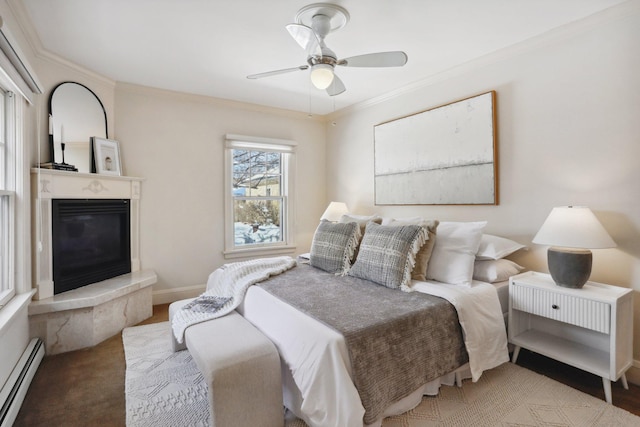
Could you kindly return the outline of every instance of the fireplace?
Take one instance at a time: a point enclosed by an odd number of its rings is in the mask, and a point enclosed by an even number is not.
[[[33,233],[34,268],[33,275],[36,292],[29,306],[29,332],[31,337],[38,337],[44,340],[47,354],[55,354],[93,346],[120,332],[123,328],[137,324],[152,315],[152,286],[158,278],[152,269],[140,269],[140,207],[142,178],[81,173],[57,170],[32,169],[33,212],[35,229]]]
[[[130,233],[130,201],[126,199],[53,199],[52,204],[52,246],[54,295],[131,272]]]

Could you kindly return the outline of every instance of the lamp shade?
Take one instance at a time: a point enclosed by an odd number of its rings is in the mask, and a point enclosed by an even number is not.
[[[553,208],[551,212],[543,224],[534,238],[532,243],[561,247],[591,249],[616,248],[616,244],[589,208],[582,206],[565,206]]]
[[[325,89],[329,87],[333,81],[334,77],[333,67],[328,64],[317,64],[312,66],[310,78],[314,86],[318,89]]]
[[[348,214],[348,209],[346,204],[342,202],[331,202],[321,217],[321,220],[326,220],[334,222],[338,222],[344,214]]]

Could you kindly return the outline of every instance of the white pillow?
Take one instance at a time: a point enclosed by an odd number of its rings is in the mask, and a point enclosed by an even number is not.
[[[475,257],[479,246],[483,231],[487,223],[483,222],[441,222],[438,227],[435,245],[428,266],[425,278],[451,284],[470,285],[472,281]]]
[[[365,229],[368,222],[371,221],[381,225],[382,219],[380,216],[374,214],[369,216],[357,215],[349,214],[345,214],[341,216],[339,223],[343,223],[356,222],[360,226],[361,234],[364,235]]]
[[[524,270],[525,268],[512,261],[505,259],[498,259],[496,260],[479,260],[475,261],[474,266],[473,279],[485,282],[493,283],[507,280],[512,276],[517,274]]]
[[[526,246],[512,240],[505,238],[487,234],[483,234],[478,251],[476,255],[476,259],[481,260],[494,260],[503,258],[520,249],[526,248]]]
[[[426,220],[422,217],[418,216],[414,217],[392,218],[387,217],[383,217],[381,226],[382,225],[386,226],[398,221],[400,222],[409,223],[413,224],[414,223],[420,222]]]

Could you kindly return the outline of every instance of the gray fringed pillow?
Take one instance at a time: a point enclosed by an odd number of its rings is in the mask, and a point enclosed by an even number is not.
[[[350,267],[352,257],[358,245],[361,236],[359,227],[356,222],[344,223],[334,223],[324,220],[320,223],[314,235],[310,253],[310,265],[328,272],[342,275],[346,274]]]
[[[427,229],[427,240],[416,256],[416,262],[412,272],[412,279],[422,281],[426,281],[426,273],[429,261],[435,245],[436,235],[436,231],[439,224],[439,220],[428,220],[420,218],[415,219],[401,220],[392,219],[383,225],[395,226],[406,225],[419,225]]]
[[[428,235],[427,229],[418,225],[382,226],[375,223],[368,223],[365,233],[359,248],[358,256],[348,275],[368,280],[386,287],[410,292],[411,274],[416,261],[416,255],[422,246],[427,241]]]
[[[383,223],[382,222],[382,217],[375,215],[368,216],[364,216],[348,214],[344,214],[340,219],[339,223],[345,223],[354,222],[358,223],[360,230],[360,236],[364,235],[367,223],[372,222],[379,224]],[[356,247],[351,262],[355,262],[358,252],[358,247]]]

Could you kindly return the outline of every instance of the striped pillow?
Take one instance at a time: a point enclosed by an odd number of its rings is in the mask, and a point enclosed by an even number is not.
[[[428,238],[428,230],[420,225],[382,226],[375,223],[368,223],[365,233],[359,248],[358,256],[355,263],[349,271],[349,275],[371,281],[389,288],[410,292],[411,272],[416,261],[416,255]]]
[[[356,222],[344,223],[334,223],[324,220],[320,223],[314,235],[310,253],[310,265],[328,272],[342,275],[346,274],[350,267],[352,257],[358,245],[360,238],[360,228]]]

